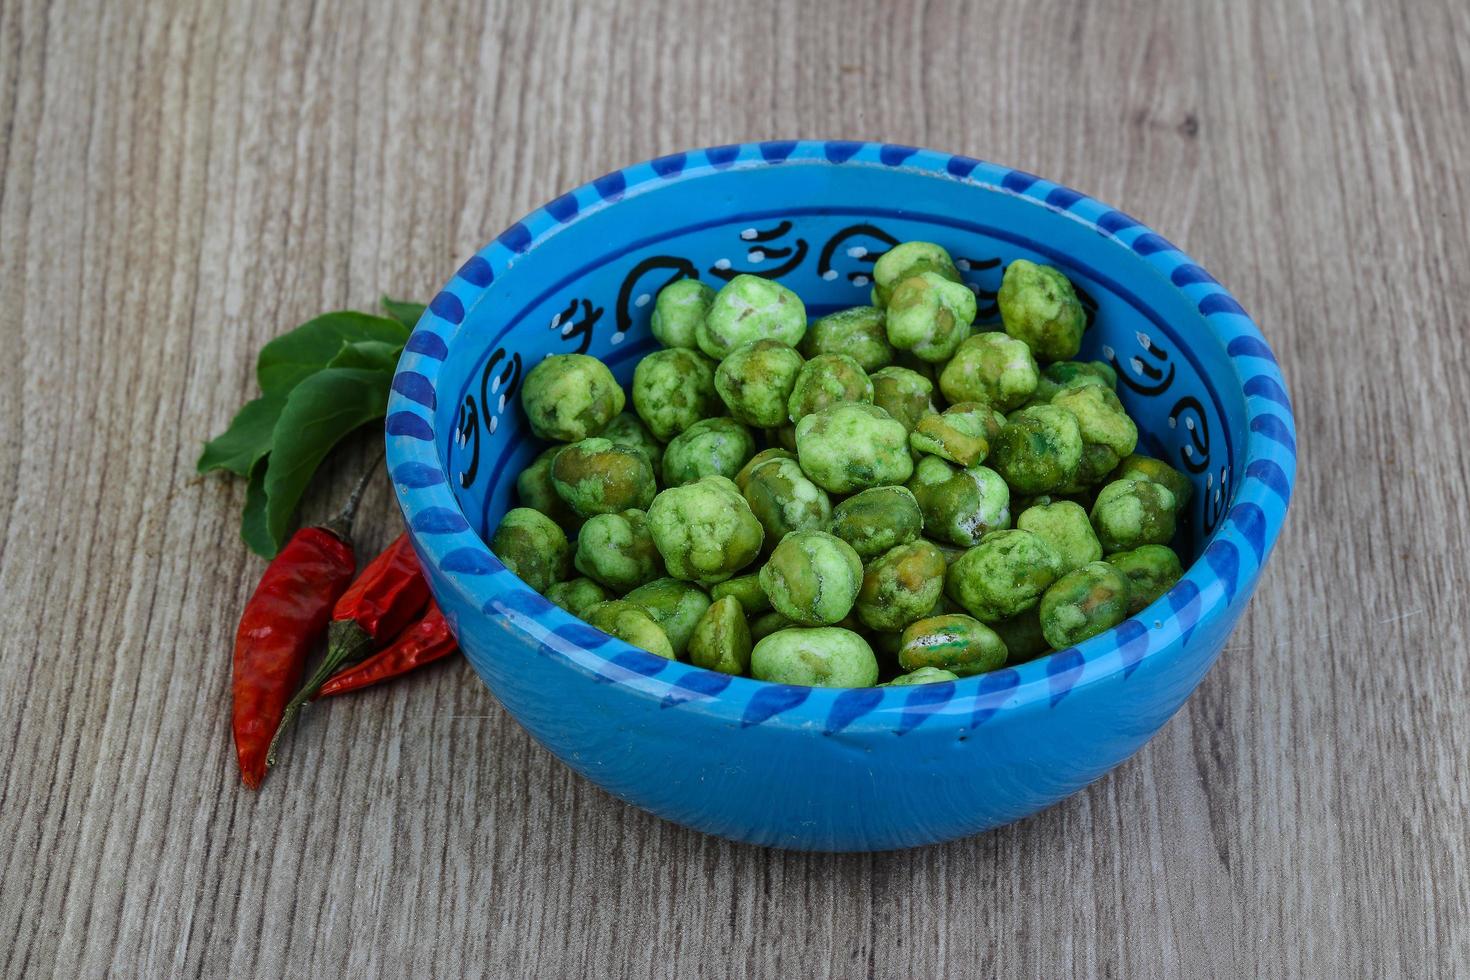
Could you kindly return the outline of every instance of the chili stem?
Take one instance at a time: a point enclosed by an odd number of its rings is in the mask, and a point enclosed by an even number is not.
[[[353,621],[336,621],[330,626],[328,653],[311,676],[286,705],[281,720],[267,751],[266,764],[270,768],[276,764],[278,747],[283,736],[290,727],[303,706],[313,698],[330,677],[345,665],[358,661],[371,652],[374,642],[368,633]]]
[[[356,512],[366,490],[376,475],[385,453],[381,450],[374,458],[373,462],[359,480],[339,513],[321,526],[344,540],[349,537]]]

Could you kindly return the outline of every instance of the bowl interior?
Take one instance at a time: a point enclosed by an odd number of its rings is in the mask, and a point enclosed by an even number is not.
[[[1088,221],[1068,209],[1079,197],[1060,187],[1041,200],[1000,184],[964,181],[925,169],[801,158],[799,152],[776,166],[764,160],[693,166],[654,160],[646,180],[632,183],[633,167],[560,198],[538,214],[546,228],[518,223],[494,244],[512,259],[498,275],[478,256],[458,276],[483,291],[466,307],[441,368],[435,409],[439,456],[458,504],[473,530],[486,539],[515,499],[514,478],[542,447],[526,426],[517,398],[526,371],[548,354],[579,352],[599,357],[628,385],[637,360],[655,347],[648,325],[654,295],[670,281],[693,276],[716,287],[741,271],[778,279],[802,296],[812,317],[868,301],[873,261],[896,242],[921,238],[947,247],[978,297],[981,323],[999,323],[994,298],[1006,263],[1020,257],[1060,267],[1078,288],[1090,315],[1082,356],[1110,361],[1119,373],[1118,394],[1140,426],[1139,452],[1163,458],[1191,477],[1196,491],[1177,543],[1186,564],[1197,558],[1230,504],[1233,481],[1244,465],[1247,404],[1225,345],[1208,327],[1197,300],[1180,287],[1213,281],[1186,259],[1167,272],[1147,256],[1173,247],[1150,232],[1123,237],[1112,233],[1136,225],[1116,211]]]

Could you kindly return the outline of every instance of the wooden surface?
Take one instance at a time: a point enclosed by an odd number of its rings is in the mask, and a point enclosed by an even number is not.
[[[3,2],[0,18],[0,943],[0,976],[801,976],[1446,976],[1470,972],[1470,716],[1467,677],[1470,264],[1470,6],[1459,0],[1140,3],[610,3]],[[1232,287],[1274,343],[1294,395],[1303,452],[1300,485],[1283,542],[1229,650],[1184,710],[1140,755],[1071,800],[1017,825],[969,840],[905,853],[838,857],[769,852],[704,838],[630,809],[570,774],[510,721],[462,662],[310,713],[283,769],[256,795],[238,786],[228,731],[229,650],[236,616],[262,568],[235,536],[242,486],[192,473],[198,447],[253,390],[252,358],[265,339],[323,309],[370,305],[382,290],[426,298],[472,250],[532,206],[611,167],[682,148],[781,135],[836,135],[929,145],[1039,171],[1121,207],[1172,238]],[[335,460],[307,510],[320,517],[367,462],[366,440]],[[384,542],[396,517],[383,484],[368,498],[367,545]]]

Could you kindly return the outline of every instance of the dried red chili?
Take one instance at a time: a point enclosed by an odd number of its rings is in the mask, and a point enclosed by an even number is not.
[[[452,654],[457,651],[457,643],[440,609],[431,599],[428,612],[419,620],[405,629],[390,645],[358,664],[336,674],[321,687],[317,697],[328,697],[361,689],[402,675]]]
[[[274,765],[280,739],[304,704],[315,697],[322,685],[338,670],[367,656],[379,642],[396,635],[423,610],[429,599],[429,589],[406,532],[374,559],[336,603],[328,630],[328,649],[317,669],[286,705],[267,755],[267,765]]]
[[[269,745],[284,715],[291,692],[300,680],[308,654],[326,627],[331,610],[350,582],[356,562],[349,536],[352,521],[365,488],[379,466],[376,460],[352,493],[341,513],[326,524],[300,529],[270,563],[242,615],[237,631],[233,664],[233,731],[243,783],[252,790],[259,787],[269,767]]]

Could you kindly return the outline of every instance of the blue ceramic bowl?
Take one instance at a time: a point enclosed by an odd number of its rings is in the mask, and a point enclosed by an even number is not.
[[[1243,309],[1202,267],[1134,219],[1060,185],[977,160],[897,145],[785,140],[680,153],[614,171],[549,203],[506,230],[460,268],[418,324],[399,365],[386,424],[388,461],[400,504],[433,590],[475,668],[510,713],[566,764],[617,796],[677,823],[740,841],[811,850],[873,850],[908,847],[967,835],[1026,816],[1075,792],[1133,754],[1174,714],[1214,661],[1248,600],[1282,525],[1294,480],[1295,442],[1290,404],[1274,356]],[[691,275],[717,286],[740,271],[778,278],[804,298],[812,315],[867,302],[873,259],[895,242],[931,240],[949,249],[980,298],[981,320],[996,321],[995,293],[1005,264],[1018,256],[1062,267],[1096,315],[1082,354],[1116,366],[1119,394],[1142,428],[1139,451],[1165,458],[1192,477],[1196,491],[1179,540],[1189,571],[1165,597],[1112,631],[1030,663],[959,681],[901,688],[817,689],[735,678],[655,657],[588,626],[548,603],[502,566],[484,543],[513,499],[515,476],[542,447],[529,433],[516,398],[526,370],[548,353],[583,352],[599,357],[627,384],[637,359],[655,347],[647,327],[652,297],[671,280]]]

